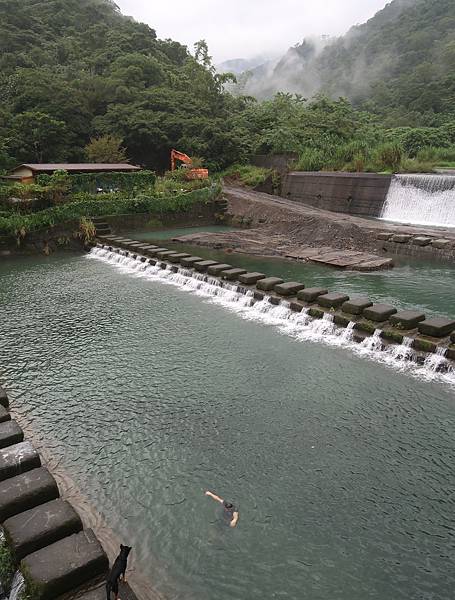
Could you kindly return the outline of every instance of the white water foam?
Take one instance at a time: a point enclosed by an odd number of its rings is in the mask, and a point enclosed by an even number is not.
[[[312,319],[306,308],[300,313],[291,310],[289,303],[283,300],[279,305],[272,304],[268,295],[259,301],[255,301],[253,293],[250,289],[245,293],[240,292],[238,286],[191,270],[168,265],[164,269],[158,264],[154,265],[129,256],[97,247],[88,254],[87,258],[100,260],[116,267],[122,272],[149,280],[175,286],[185,291],[193,293],[236,313],[244,319],[252,320],[276,327],[280,332],[300,341],[324,343],[328,345],[348,348],[359,355],[429,380],[437,379],[455,385],[455,372],[451,369],[445,373],[439,372],[437,368],[418,367],[413,361],[405,360],[404,355],[413,350],[403,340],[403,345],[398,347],[391,345],[385,348],[381,337],[382,331],[378,329],[359,344],[353,340],[355,323],[350,323],[347,329],[336,327],[332,313],[326,313],[322,319]]]
[[[16,571],[14,575],[8,600],[19,600],[25,590],[25,581],[23,576],[20,571]]]
[[[450,175],[394,175],[381,214],[380,218],[385,220],[411,224],[432,226],[455,227],[455,177]]]

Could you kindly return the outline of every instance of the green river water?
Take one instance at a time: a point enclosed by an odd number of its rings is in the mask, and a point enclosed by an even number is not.
[[[152,587],[166,598],[198,600],[234,600],[294,599],[327,600],[403,599],[450,600],[455,586],[454,565],[455,405],[454,388],[437,381],[424,381],[336,347],[293,339],[272,326],[246,319],[207,299],[86,256],[64,254],[55,256],[11,259],[0,264],[2,325],[0,351],[0,379],[7,384],[18,419],[33,429],[122,541],[132,546],[137,561]],[[401,283],[394,272],[366,277],[312,269],[316,284],[325,277],[340,289],[366,291],[380,298],[398,295],[445,313],[454,306],[443,292],[443,267],[433,279],[424,266],[405,266]],[[226,528],[216,504],[203,495],[207,488],[234,502],[241,512],[237,529]],[[277,263],[236,257],[235,264],[243,260],[277,273]],[[297,266],[279,263],[290,272]]]

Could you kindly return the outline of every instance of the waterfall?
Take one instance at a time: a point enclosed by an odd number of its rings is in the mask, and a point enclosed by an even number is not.
[[[424,367],[430,371],[434,373],[439,371],[443,366],[449,364],[445,357],[446,355],[447,349],[442,347],[438,347],[435,353],[428,356],[425,360]]]
[[[301,312],[296,312],[291,309],[289,302],[283,299],[277,304],[271,303],[272,297],[265,295],[261,301],[255,299],[253,291],[240,286],[190,269],[162,263],[153,265],[149,262],[142,262],[140,257],[134,258],[118,252],[96,247],[88,254],[87,258],[100,260],[131,276],[167,285],[173,285],[181,290],[200,296],[208,302],[215,303],[247,320],[256,321],[276,328],[282,333],[298,341],[321,343],[332,346],[349,348],[354,353],[402,370],[406,367],[413,375],[429,379],[442,378],[455,386],[455,376],[451,369],[445,369],[446,373],[441,373],[441,363],[449,363],[442,354],[429,356],[423,368],[417,368],[417,364],[411,360],[413,355],[411,338],[405,338],[400,346],[389,346],[384,350],[381,329],[376,329],[373,335],[366,337],[362,343],[358,344],[353,340],[355,322],[350,322],[345,329],[338,328],[335,323],[333,314],[327,313],[320,319],[312,318],[309,313],[310,308],[303,308]],[[433,361],[438,362],[437,366],[433,369]]]
[[[419,175],[395,175],[392,179],[390,187],[381,212],[380,218],[385,220],[411,224],[434,226],[455,227],[455,177],[450,175],[431,175],[421,174]]]
[[[23,575],[20,571],[16,571],[15,575],[14,575],[8,600],[20,600],[25,588],[25,583]]]

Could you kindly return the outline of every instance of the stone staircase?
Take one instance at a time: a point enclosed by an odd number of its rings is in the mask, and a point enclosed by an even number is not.
[[[91,219],[95,226],[96,232],[96,237],[101,237],[112,234],[111,233],[111,229],[109,225],[104,219],[104,217],[91,217]]]

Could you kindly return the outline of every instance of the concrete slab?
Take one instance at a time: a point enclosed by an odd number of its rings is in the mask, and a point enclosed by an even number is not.
[[[284,280],[280,278],[276,277],[267,277],[263,279],[261,279],[256,283],[256,287],[261,290],[265,291],[269,291],[273,290],[276,285],[284,283]]]
[[[411,244],[419,246],[426,246],[430,244],[432,240],[432,238],[423,236],[418,236],[413,238],[412,237]]]
[[[6,408],[1,405],[0,406],[0,423],[2,423],[10,420],[11,418],[10,414]]]
[[[176,253],[172,255],[168,255],[167,260],[172,263],[177,263],[181,261],[181,259],[190,257],[190,254],[186,253]]]
[[[305,288],[305,285],[299,282],[294,282],[286,282],[279,284],[274,287],[274,291],[278,294],[284,296],[292,296],[297,294],[301,290]]]
[[[313,287],[300,290],[297,295],[298,299],[308,303],[312,303],[320,296],[328,293],[327,289],[319,287]]]
[[[26,573],[26,581],[35,588],[34,600],[52,600],[60,595],[70,591],[107,572],[109,565],[107,557],[101,545],[90,528],[79,533],[72,535],[29,555],[21,561],[20,567],[22,571]]]
[[[365,309],[363,312],[363,316],[367,319],[377,322],[382,322],[388,320],[391,315],[397,313],[397,309],[390,305],[384,304],[378,303],[380,304],[374,304],[370,307]]]
[[[249,272],[239,275],[239,281],[242,283],[249,285],[253,285],[257,283],[260,279],[264,279],[266,276],[265,274],[257,272]]]
[[[4,522],[7,519],[42,504],[58,498],[59,494],[58,488],[54,479],[45,468],[36,468],[28,472],[9,479],[0,483],[0,522]]]
[[[158,253],[161,252],[168,251],[168,249],[163,247],[159,247],[157,248],[148,250],[148,255],[153,256],[158,256]]]
[[[403,329],[413,329],[419,325],[417,324],[425,319],[425,314],[419,311],[405,310],[407,311],[400,311],[390,317],[391,324],[398,328]]]
[[[6,448],[0,449],[0,481],[16,476],[41,466],[40,458],[37,452],[31,443],[27,441],[10,446]]]
[[[194,265],[195,263],[200,262],[203,260],[201,257],[195,256],[190,256],[187,258],[181,259],[180,264],[183,266],[190,267]]]
[[[9,400],[7,394],[5,390],[1,385],[0,387],[0,405],[4,406],[2,407],[8,408],[9,406]]]
[[[0,424],[0,448],[5,448],[14,444],[17,444],[23,441],[24,437],[23,431],[19,426],[15,420],[9,420]]]
[[[327,308],[335,308],[339,307],[349,300],[349,296],[345,294],[339,293],[329,293],[318,296],[316,302],[321,306]]]
[[[156,255],[159,259],[163,259],[166,260],[171,256],[177,254],[177,252],[172,250],[170,250],[166,249],[168,250],[164,250],[158,251],[157,250]]]
[[[365,297],[360,297],[362,298],[357,298],[351,299],[347,301],[342,304],[342,308],[343,312],[354,315],[358,315],[362,314],[363,310],[373,305],[373,303],[369,299]]]
[[[228,270],[233,268],[232,265],[225,263],[221,263],[219,264],[210,266],[208,269],[208,272],[210,275],[219,276],[223,271]]]
[[[193,265],[196,270],[200,272],[206,272],[208,269],[208,267],[220,264],[218,261],[208,260],[203,260],[198,262],[197,262]]]
[[[455,331],[455,320],[438,317],[436,318],[428,319],[419,323],[418,325],[418,329],[421,334],[439,338],[444,337],[449,335]]]
[[[14,553],[17,560],[20,560],[29,554],[56,542],[61,539],[83,530],[82,522],[79,516],[69,503],[61,499],[56,499],[40,505],[7,519],[3,525],[8,542]]]
[[[235,268],[230,268],[232,269],[228,269],[221,272],[221,276],[222,278],[230,281],[234,281],[239,280],[237,279],[247,271],[245,269]]]

